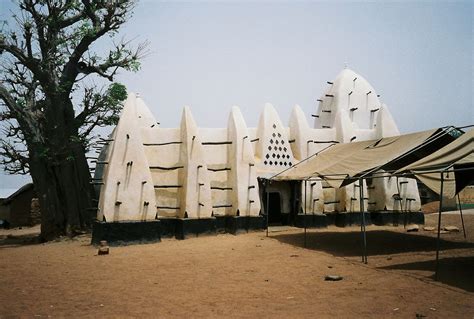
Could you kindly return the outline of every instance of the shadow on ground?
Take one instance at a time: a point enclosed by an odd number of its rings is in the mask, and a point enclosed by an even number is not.
[[[379,269],[409,271],[432,271],[431,279],[435,279],[434,275],[436,264],[434,257],[436,249],[436,237],[419,234],[402,233],[383,230],[367,231],[367,250],[370,264],[370,256],[400,254],[414,252],[433,252],[433,260],[410,262],[379,267]],[[336,256],[349,257],[361,256],[362,236],[360,232],[307,232],[306,248],[326,252]],[[470,292],[474,292],[474,277],[471,273],[474,269],[474,256],[460,257],[444,257],[442,251],[439,265],[438,281]],[[270,236],[284,243],[300,247],[304,246],[304,232],[288,234],[283,233]],[[474,249],[474,243],[441,239],[440,244],[441,251],[456,249]]]
[[[380,230],[375,231],[368,231],[366,236],[367,240],[367,250],[368,256],[396,254],[401,253],[425,251],[436,251],[436,238],[428,236]],[[306,240],[306,248],[310,249],[323,251],[338,256],[343,256],[347,257],[360,256],[362,248],[362,236],[360,232],[355,231],[353,232],[308,232]],[[304,232],[299,233],[285,234],[279,234],[271,235],[271,237],[287,244],[303,247],[304,243]],[[442,250],[453,249],[474,248],[474,243],[457,241],[452,241],[441,239],[440,246]]]
[[[40,244],[41,242],[39,234],[24,234],[22,235],[4,235],[0,236],[0,249],[3,248],[8,248],[22,246],[33,245]]]
[[[438,275],[438,281],[448,285],[457,287],[470,292],[474,292],[474,276],[471,274],[474,269],[474,256],[467,257],[456,257],[442,258],[439,260]],[[430,271],[434,272],[430,279],[435,279],[434,275],[436,264],[435,260],[431,260],[427,261],[413,262],[408,263],[398,264],[381,267],[379,267],[380,269],[414,271],[412,270]]]

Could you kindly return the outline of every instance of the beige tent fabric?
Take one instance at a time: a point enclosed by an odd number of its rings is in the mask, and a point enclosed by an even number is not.
[[[414,172],[415,176],[425,185],[431,189],[438,194],[442,193],[441,192],[441,173],[425,173],[421,172],[417,173]],[[443,197],[453,198],[456,194],[456,185],[455,174],[451,169],[444,173],[443,174],[444,181],[443,184]]]
[[[279,180],[302,180],[314,175],[316,175],[325,168],[330,166],[335,162],[343,160],[351,156],[355,153],[374,143],[374,141],[365,141],[361,142],[340,144],[336,144],[317,154],[303,161],[275,177],[272,179]]]
[[[440,195],[441,187],[441,176],[439,172],[434,173],[431,171],[445,169],[453,165],[472,164],[474,167],[474,130],[470,130],[449,144],[430,155],[399,170],[399,172],[406,171],[412,171],[418,179],[431,189]],[[451,168],[444,176],[443,196],[452,198],[456,195],[455,182],[455,175]],[[432,173],[426,173],[430,171]]]
[[[335,145],[291,169],[275,177],[276,180],[299,180],[307,178],[311,176],[319,176],[324,178],[332,186],[337,188],[341,186],[344,177],[352,177],[365,171],[376,168],[419,146],[435,133],[436,129],[426,131],[376,140]]]
[[[420,170],[429,170],[445,168],[455,163],[458,164],[462,164],[473,163],[474,157],[474,130],[470,130],[449,144],[428,156],[413,163],[397,171]]]
[[[365,148],[351,155],[352,156],[341,161],[336,162],[332,165],[324,169],[319,175],[325,176],[325,178],[332,187],[340,187],[343,182],[341,179],[331,179],[331,175],[332,175],[342,172],[346,173],[348,177],[352,177],[362,172],[376,168],[393,160],[403,154],[406,153],[420,145],[424,142],[436,132],[436,130],[431,130],[422,132],[409,134],[395,137],[385,138],[381,140],[377,143],[373,143]]]

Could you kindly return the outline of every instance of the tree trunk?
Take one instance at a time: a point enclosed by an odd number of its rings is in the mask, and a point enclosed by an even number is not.
[[[62,235],[73,235],[80,230],[84,230],[89,228],[92,220],[92,191],[88,166],[81,145],[72,145],[69,153],[74,155],[58,163],[47,159],[35,158],[31,161],[30,172],[40,201],[41,213],[41,236],[43,240],[50,240]]]
[[[41,238],[46,241],[65,235],[71,236],[90,227],[94,213],[92,201],[94,192],[90,180],[90,174],[84,148],[78,138],[78,133],[73,121],[72,103],[68,100],[62,100],[61,106],[55,109],[64,111],[55,113],[54,126],[45,128],[44,143],[29,143],[30,165],[30,171],[40,203],[41,211]]]

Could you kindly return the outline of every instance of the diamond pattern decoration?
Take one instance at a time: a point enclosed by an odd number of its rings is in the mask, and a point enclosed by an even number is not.
[[[272,166],[272,165],[285,167],[292,166],[291,159],[290,161],[289,147],[283,146],[287,142],[282,138],[282,134],[276,131],[277,125],[274,123],[272,126],[274,130],[271,135],[268,143],[273,144],[268,146],[268,153],[264,156],[267,160],[263,161],[264,165],[268,165]],[[266,161],[272,157],[273,160]]]

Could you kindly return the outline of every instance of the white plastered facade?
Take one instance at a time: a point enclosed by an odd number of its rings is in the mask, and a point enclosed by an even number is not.
[[[141,221],[159,218],[208,218],[214,216],[258,216],[263,205],[257,177],[270,177],[334,143],[346,143],[399,135],[399,131],[386,105],[382,104],[375,90],[363,77],[348,69],[344,69],[333,82],[328,82],[328,88],[320,99],[312,129],[298,104],[293,108],[287,128],[283,125],[274,107],[270,104],[264,105],[257,128],[248,128],[238,107],[232,107],[226,128],[199,128],[194,120],[189,107],[183,109],[180,128],[161,128],[141,98],[134,94],[129,94],[117,126],[109,139],[104,141],[105,146],[97,164],[103,166],[96,178],[100,177],[103,182],[100,193],[98,219],[109,221]],[[374,179],[369,186],[364,181],[365,207],[370,211],[397,210],[416,211],[420,210],[420,200],[415,179],[384,178]],[[359,211],[359,186],[357,182],[339,189],[332,188],[325,182],[311,181],[301,187],[302,197],[306,189],[306,207],[299,208],[309,214]],[[282,208],[283,213],[288,213],[291,206],[285,198]]]

